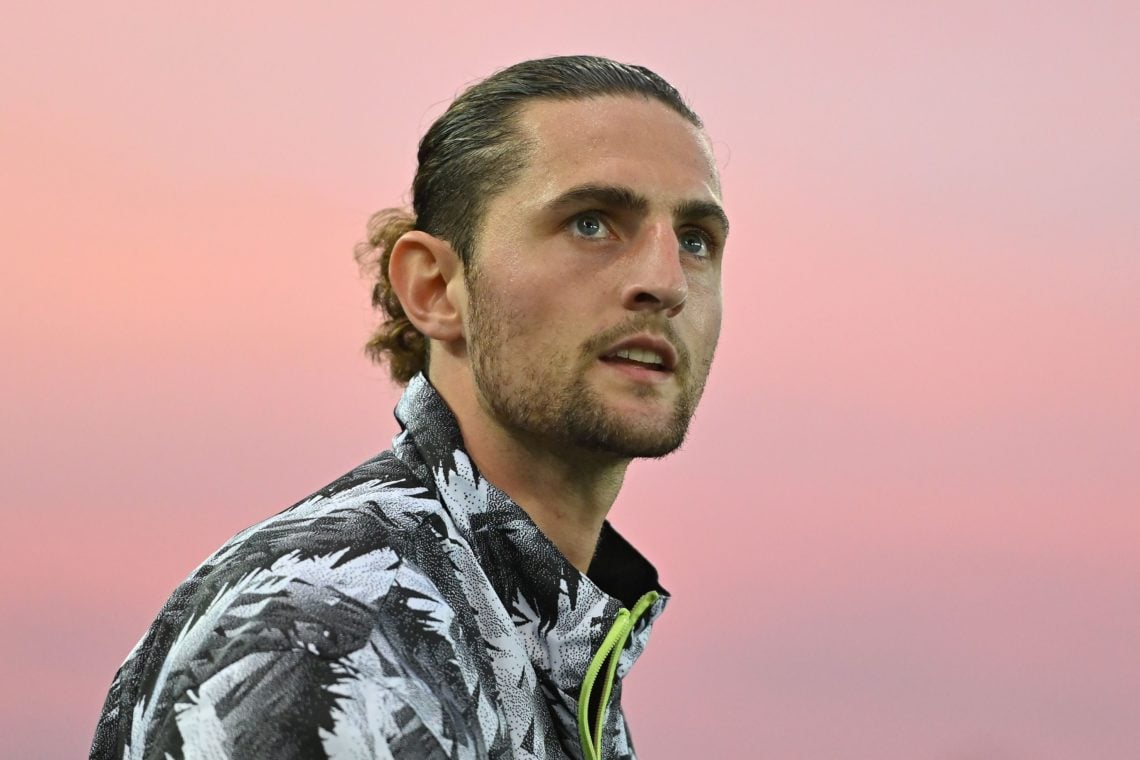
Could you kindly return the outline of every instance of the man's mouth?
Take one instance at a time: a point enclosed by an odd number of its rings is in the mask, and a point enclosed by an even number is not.
[[[601,357],[603,361],[619,364],[628,364],[662,372],[668,372],[665,359],[656,351],[638,348],[628,348],[619,350],[609,355]]]

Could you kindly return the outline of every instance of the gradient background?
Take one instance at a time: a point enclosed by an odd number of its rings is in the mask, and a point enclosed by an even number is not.
[[[679,456],[634,466],[612,518],[658,565],[675,600],[631,681],[627,704],[644,758],[1036,760],[1140,758],[1140,401],[1140,6],[1134,2],[482,3],[478,7],[427,3],[201,3],[27,3],[5,10],[0,48],[0,140],[3,538],[0,721],[4,757],[84,757],[111,676],[174,586],[231,534],[304,496],[388,445],[397,390],[360,353],[373,319],[350,252],[372,210],[406,201],[417,139],[463,85],[522,58],[590,51],[651,66],[675,83],[704,117],[718,152],[733,230],[725,263],[726,319],[718,360],[689,442]]]

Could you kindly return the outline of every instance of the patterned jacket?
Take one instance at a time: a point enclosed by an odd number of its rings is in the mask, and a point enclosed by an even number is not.
[[[668,602],[653,567],[606,523],[588,576],[577,571],[507,495],[482,478],[465,452],[457,423],[444,401],[421,374],[411,381],[395,412],[402,429],[392,447],[283,512],[237,534],[177,589],[114,677],[97,729],[90,757],[102,760],[225,758],[337,758],[542,759],[595,757],[594,741],[604,759],[635,757],[621,705],[621,682],[643,650],[652,624]],[[585,698],[593,738],[583,736],[578,698]],[[604,701],[606,670],[614,683],[607,710]]]

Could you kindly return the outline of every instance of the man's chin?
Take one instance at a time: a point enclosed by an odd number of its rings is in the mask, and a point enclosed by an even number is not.
[[[608,454],[623,459],[648,458],[659,458],[667,456],[677,450],[683,442],[684,434],[680,436],[658,437],[654,438],[642,437],[623,437],[615,436],[593,441],[586,447],[595,452]]]
[[[582,397],[580,405],[566,416],[567,430],[580,446],[598,452],[608,452],[624,458],[657,458],[665,456],[678,449],[685,439],[693,411],[675,382],[655,385],[636,384],[616,387],[609,385],[596,389],[591,398]]]
[[[655,413],[625,414],[611,412],[600,419],[594,418],[589,425],[579,426],[570,421],[569,431],[579,447],[598,453],[607,453],[623,458],[658,458],[668,455],[680,447],[686,436],[688,425],[688,415],[679,414],[674,408],[668,415],[653,409]]]

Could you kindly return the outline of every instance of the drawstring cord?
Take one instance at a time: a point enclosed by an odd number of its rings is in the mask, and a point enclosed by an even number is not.
[[[652,590],[640,598],[632,610],[621,609],[605,638],[587,668],[578,703],[578,725],[581,746],[585,760],[601,760],[601,746],[604,721],[620,656],[637,621],[659,598],[658,592]],[[609,662],[597,710],[595,728],[591,734],[588,715],[591,693],[598,675],[608,658]]]

